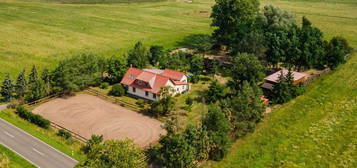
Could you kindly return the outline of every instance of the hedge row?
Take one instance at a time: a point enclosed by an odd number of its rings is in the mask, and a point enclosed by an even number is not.
[[[39,115],[35,114],[34,114],[23,107],[22,106],[18,106],[20,107],[17,107],[16,112],[17,115],[22,118],[40,127],[47,129],[50,127],[50,121],[46,119]]]

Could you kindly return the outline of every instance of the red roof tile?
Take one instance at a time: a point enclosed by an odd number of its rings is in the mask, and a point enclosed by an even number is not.
[[[185,73],[180,72],[168,69],[165,69],[163,73],[161,75],[168,77],[171,79],[176,80],[181,80],[184,75],[185,77]]]
[[[140,89],[154,93],[158,93],[160,91],[162,87],[166,85],[169,80],[170,80],[176,85],[183,85],[188,83],[184,82],[174,81],[178,78],[179,81],[183,76],[181,76],[181,74],[185,75],[186,74],[180,72],[174,71],[175,73],[171,73],[174,72],[172,70],[166,71],[171,77],[175,77],[176,79],[171,78],[168,76],[147,71],[135,68],[129,68],[129,69],[124,76],[121,82],[119,83],[126,85],[136,88]],[[134,81],[136,80],[140,80],[149,83],[150,87],[148,87],[137,85]]]

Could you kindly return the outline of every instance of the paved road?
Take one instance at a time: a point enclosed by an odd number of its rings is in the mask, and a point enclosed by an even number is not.
[[[77,162],[66,155],[60,152],[30,135],[0,118],[0,144],[5,146],[14,151],[33,164],[38,167],[43,168],[73,168]]]

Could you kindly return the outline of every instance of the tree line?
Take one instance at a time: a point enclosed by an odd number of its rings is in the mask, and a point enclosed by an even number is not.
[[[261,62],[268,67],[276,68],[281,67],[293,68],[299,70],[313,68],[322,69],[326,67],[333,69],[344,62],[346,54],[350,53],[352,49],[348,44],[347,40],[342,37],[334,37],[329,41],[324,40],[323,34],[319,28],[315,27],[307,17],[303,17],[301,27],[296,23],[295,18],[291,13],[270,5],[264,7],[261,11],[259,8],[259,0],[216,0],[216,4],[212,8],[212,25],[215,29],[212,35],[213,44],[217,46],[226,45],[231,55],[235,55],[239,53],[248,53],[253,54],[258,57]]]

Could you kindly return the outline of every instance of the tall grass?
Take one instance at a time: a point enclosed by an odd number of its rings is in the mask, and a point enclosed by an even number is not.
[[[3,168],[35,168],[35,166],[30,163],[15,153],[8,149],[2,145],[0,143],[0,167]]]

